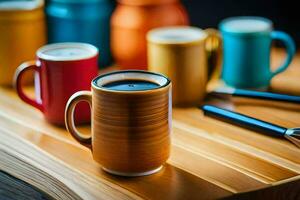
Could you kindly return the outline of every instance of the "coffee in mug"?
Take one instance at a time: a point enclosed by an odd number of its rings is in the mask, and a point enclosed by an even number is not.
[[[172,109],[171,94],[171,81],[163,75],[144,71],[118,71],[99,76],[91,82],[92,91],[80,91],[71,96],[67,104],[65,114],[65,121],[67,129],[76,140],[87,147],[91,148],[94,160],[101,164],[103,169],[108,172],[113,174],[125,176],[139,176],[152,174],[160,170],[168,158],[170,152],[171,114]],[[90,136],[83,135],[78,131],[74,125],[74,119],[73,112],[77,103],[84,101],[89,102],[92,112],[92,132]]]

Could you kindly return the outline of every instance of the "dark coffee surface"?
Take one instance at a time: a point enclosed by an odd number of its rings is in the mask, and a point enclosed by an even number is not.
[[[152,82],[140,80],[123,80],[121,81],[117,81],[113,82],[103,85],[103,87],[111,90],[124,91],[136,91],[149,90],[154,89],[159,87],[161,86],[157,84]]]

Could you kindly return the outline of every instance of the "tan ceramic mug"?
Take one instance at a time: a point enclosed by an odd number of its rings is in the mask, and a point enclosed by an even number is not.
[[[198,28],[185,26],[178,26],[176,27],[167,27],[154,29],[147,34],[148,48],[148,68],[150,71],[162,73],[170,78],[172,82],[173,94],[173,105],[182,106],[191,106],[199,104],[203,99],[206,93],[206,88],[208,80],[211,75],[211,71],[218,65],[219,67],[221,40],[217,32],[212,29],[204,30]]]
[[[82,144],[91,148],[94,160],[101,164],[103,169],[108,172],[113,174],[127,176],[138,176],[151,174],[159,171],[168,158],[170,149],[171,115],[172,104],[171,101],[171,83],[168,78],[159,74],[143,71],[118,71],[99,76],[92,81],[92,92],[88,91],[81,91],[74,94],[69,100],[66,107],[65,117],[66,127],[73,137]],[[86,101],[91,105],[92,113],[92,131],[91,136],[86,137],[77,130],[74,125],[74,109],[79,101]]]

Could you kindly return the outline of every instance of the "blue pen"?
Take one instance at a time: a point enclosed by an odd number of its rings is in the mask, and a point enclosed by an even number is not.
[[[243,97],[253,99],[270,100],[280,102],[285,102],[299,104],[300,106],[300,96],[297,96],[282,94],[267,92],[256,91],[254,90],[236,89],[228,87],[221,87],[214,90],[213,93],[217,94],[221,94],[230,95],[234,97]]]
[[[280,137],[285,138],[287,139],[298,147],[300,148],[300,128],[293,128],[289,129],[264,121],[260,120],[238,113],[210,105],[203,105],[202,109],[205,115],[211,117],[242,127],[258,132],[269,135],[275,137]]]

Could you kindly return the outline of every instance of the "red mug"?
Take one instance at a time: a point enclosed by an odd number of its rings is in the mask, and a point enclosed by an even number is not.
[[[71,95],[78,91],[85,90],[90,90],[90,84],[93,78],[97,76],[98,72],[97,62],[98,60],[98,49],[92,45],[83,43],[58,43],[46,45],[37,50],[36,57],[37,57],[36,61],[31,61],[21,64],[16,71],[15,76],[15,84],[18,95],[23,101],[39,109],[44,115],[46,120],[51,123],[59,125],[64,125],[64,113],[66,104]],[[25,94],[22,87],[22,79],[25,72],[31,70],[35,71],[35,89],[36,99],[32,99]],[[89,105],[84,102],[75,110],[75,119],[76,123],[85,123],[90,121],[90,112]]]

